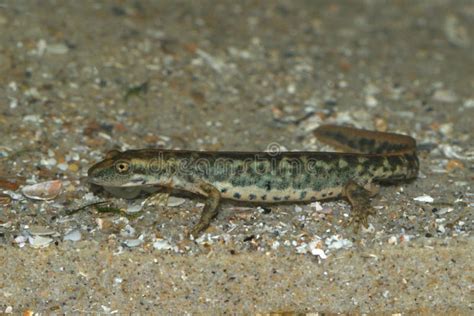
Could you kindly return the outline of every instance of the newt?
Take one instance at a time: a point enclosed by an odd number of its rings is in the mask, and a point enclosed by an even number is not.
[[[275,152],[194,151],[184,150],[145,149],[109,152],[105,158],[88,169],[88,179],[90,183],[101,186],[113,192],[118,189],[133,191],[154,187],[185,191],[205,197],[205,204],[199,220],[189,233],[195,237],[208,228],[212,220],[217,216],[221,199],[260,203],[306,203],[311,201],[344,198],[351,204],[351,223],[368,227],[368,216],[375,214],[370,205],[370,199],[376,192],[377,184],[408,180],[416,178],[419,170],[419,163],[416,153],[416,141],[412,137],[400,134],[371,131],[334,125],[323,125],[314,130],[314,134],[319,140],[346,152],[315,152],[309,151]]]

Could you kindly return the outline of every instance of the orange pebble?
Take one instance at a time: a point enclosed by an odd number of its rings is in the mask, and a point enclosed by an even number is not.
[[[464,169],[464,165],[460,160],[452,159],[453,160],[449,160],[446,166],[446,170],[449,172],[453,171],[455,169]]]
[[[388,125],[386,120],[382,118],[376,117],[374,120],[374,125],[376,130],[380,132],[386,132],[388,128]]]

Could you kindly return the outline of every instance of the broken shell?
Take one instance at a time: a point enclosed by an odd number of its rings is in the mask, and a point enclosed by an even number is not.
[[[65,241],[67,240],[72,241],[77,241],[81,240],[81,232],[78,230],[73,230],[69,232],[63,237],[64,242]]]
[[[141,211],[143,207],[143,201],[135,201],[133,202],[128,204],[126,211],[128,213],[136,213]]]
[[[143,241],[142,239],[128,239],[130,240],[126,240],[122,243],[126,246],[130,248],[139,246],[140,245],[144,242]]]
[[[53,240],[54,239],[46,237],[38,236],[29,236],[28,238],[29,244],[30,242],[31,247],[36,248],[43,248],[48,246]]]
[[[179,198],[171,196],[168,199],[167,206],[172,207],[176,207],[184,203],[185,203],[186,200],[182,198]]]
[[[455,15],[450,14],[445,18],[444,28],[444,32],[450,44],[460,47],[465,48],[470,46],[470,40],[468,30]]]
[[[51,200],[57,197],[61,190],[62,186],[62,182],[58,180],[52,180],[54,181],[49,181],[23,187],[22,192],[25,196],[31,199],[38,200]]]
[[[56,234],[56,232],[46,227],[42,226],[31,226],[28,228],[28,232],[32,235],[39,236],[47,236]]]
[[[14,239],[15,244],[16,242],[20,248],[24,247],[25,243],[27,239],[25,236],[20,235],[18,236]]]
[[[420,196],[413,198],[413,200],[421,202],[432,203],[434,200],[431,196],[427,195],[423,195],[421,196]]]
[[[352,241],[348,239],[342,239],[339,235],[335,235],[330,237],[325,240],[325,243],[328,249],[347,249],[352,247],[353,245]]]
[[[153,247],[158,250],[168,250],[173,248],[171,244],[166,240],[162,239],[158,239],[153,243]]]
[[[317,248],[315,247],[313,243],[311,243],[309,244],[310,252],[312,255],[320,257],[322,259],[327,259],[327,255],[325,253],[323,249]]]
[[[120,232],[121,235],[125,237],[133,237],[135,234],[136,230],[132,226],[127,224]]]
[[[319,212],[323,210],[323,208],[321,204],[322,203],[316,202],[314,202],[310,204],[310,207],[315,209],[317,213],[318,212]]]

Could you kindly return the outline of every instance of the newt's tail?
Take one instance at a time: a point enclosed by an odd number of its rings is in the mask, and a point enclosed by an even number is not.
[[[325,125],[317,128],[314,132],[314,134],[320,141],[345,151],[369,154],[399,155],[408,154],[414,154],[416,151],[416,141],[412,137],[394,133],[378,132],[334,125]]]
[[[416,141],[411,137],[393,133],[377,132],[333,125],[326,125],[318,128],[314,131],[315,136],[321,141],[342,150],[346,151],[359,153],[367,157],[374,157],[373,161],[378,161],[383,165],[394,166],[396,172],[391,171],[385,174],[377,180],[391,181],[416,178],[419,170],[419,161],[416,154]]]

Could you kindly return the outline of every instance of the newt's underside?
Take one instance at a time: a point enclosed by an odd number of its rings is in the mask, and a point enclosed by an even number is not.
[[[91,167],[88,172],[89,181],[106,189],[160,187],[187,191],[207,197],[206,202],[199,221],[190,232],[195,237],[210,225],[211,220],[217,215],[219,203],[222,198],[240,201],[265,203],[304,202],[344,197],[352,204],[352,221],[367,226],[367,218],[372,212],[370,205],[371,188],[374,183],[390,182],[415,178],[418,172],[419,164],[416,154],[416,143],[413,138],[400,134],[376,132],[332,125],[318,127],[313,133],[321,141],[349,152],[219,152],[147,149],[110,152],[104,160]]]

